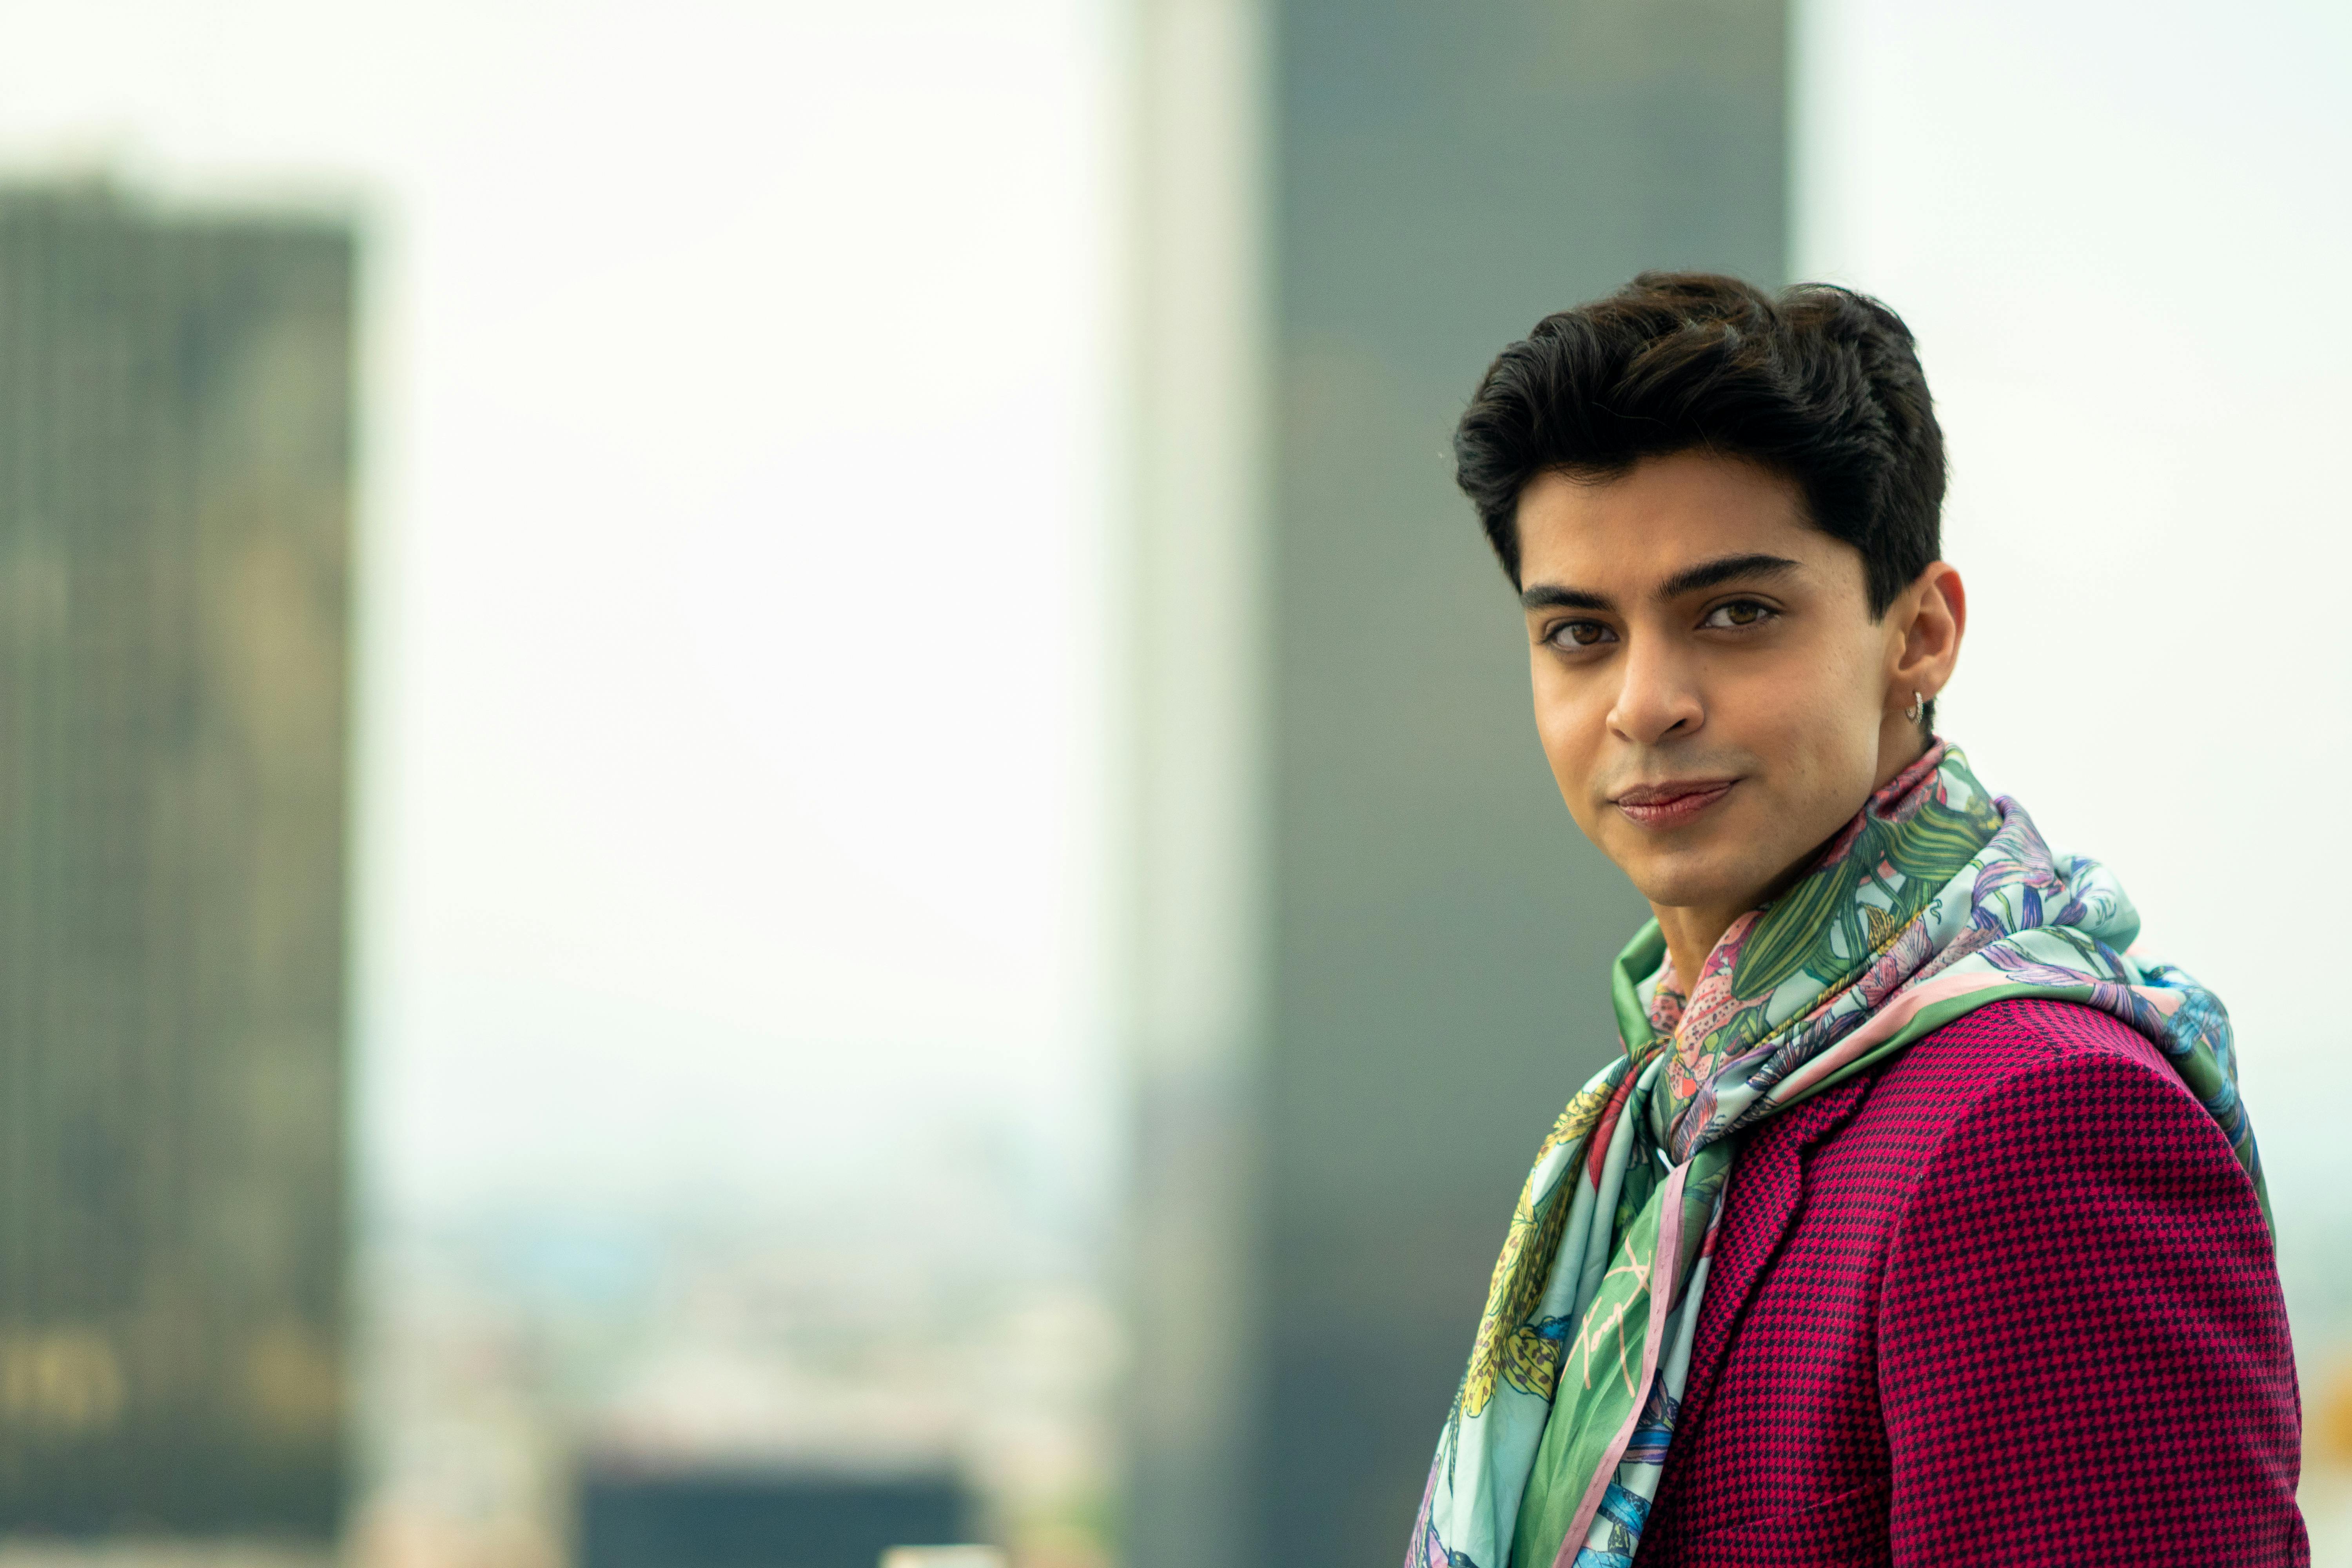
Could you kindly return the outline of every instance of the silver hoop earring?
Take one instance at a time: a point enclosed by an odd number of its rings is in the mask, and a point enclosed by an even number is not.
[[[1904,716],[1908,720],[1915,722],[1921,718],[1924,706],[1924,700],[1919,693],[1915,690],[1913,702]]]

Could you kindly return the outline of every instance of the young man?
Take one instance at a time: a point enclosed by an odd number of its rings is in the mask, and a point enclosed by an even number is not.
[[[1408,1552],[1412,1568],[1561,1568],[1570,1564],[2303,1563],[2297,1392],[2253,1138],[2237,1098],[2227,1015],[2189,976],[2134,950],[2137,915],[2097,862],[2049,850],[2019,805],[1990,794],[1931,726],[1967,626],[1961,574],[1937,557],[1943,446],[1909,332],[1889,310],[1849,290],[1806,285],[1774,299],[1728,278],[1650,274],[1612,298],[1550,317],[1495,361],[1456,433],[1459,474],[1525,609],[1539,736],[1571,816],[1646,897],[1656,915],[1620,957],[1613,989],[1624,1053],[1575,1096],[1543,1144],[1515,1213]],[[2111,704],[2095,673],[2055,653],[2051,689],[2013,699]],[[2136,766],[2104,710],[2084,715],[2125,776]]]

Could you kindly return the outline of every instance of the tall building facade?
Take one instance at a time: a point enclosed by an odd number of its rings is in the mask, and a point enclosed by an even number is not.
[[[0,1533],[328,1537],[339,1525],[344,1477],[346,796],[353,240],[333,223],[214,218],[154,211],[97,188],[0,191]]]
[[[1533,735],[1521,616],[1451,477],[1450,430],[1490,356],[1548,312],[1611,291],[1642,268],[1705,268],[1779,282],[1787,242],[1787,0],[1140,0],[1137,42],[1134,524],[1129,538],[1130,735],[1127,970],[1137,1090],[1129,1568],[1216,1563],[1317,1568],[1397,1560],[1527,1163],[1569,1094],[1614,1049],[1605,966],[1646,913],[1621,878],[1576,835]]]

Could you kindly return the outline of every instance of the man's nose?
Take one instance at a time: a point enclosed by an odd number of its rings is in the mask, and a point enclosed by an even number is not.
[[[1704,710],[1694,670],[1687,662],[1655,642],[1636,638],[1622,662],[1622,681],[1608,719],[1613,732],[1636,744],[1653,744],[1671,735],[1688,735],[1703,722]]]

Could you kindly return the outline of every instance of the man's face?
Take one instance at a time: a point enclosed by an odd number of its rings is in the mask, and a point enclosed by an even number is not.
[[[1726,921],[1760,902],[1862,807],[1878,783],[1910,759],[1886,763],[1884,742],[1901,727],[1888,690],[1903,633],[1870,616],[1861,553],[1805,522],[1801,492],[1790,481],[1748,462],[1695,452],[1645,460],[1622,478],[1591,482],[1547,473],[1528,486],[1517,510],[1536,715],[1543,747],[1575,821],[1654,907],[1712,911]]]

